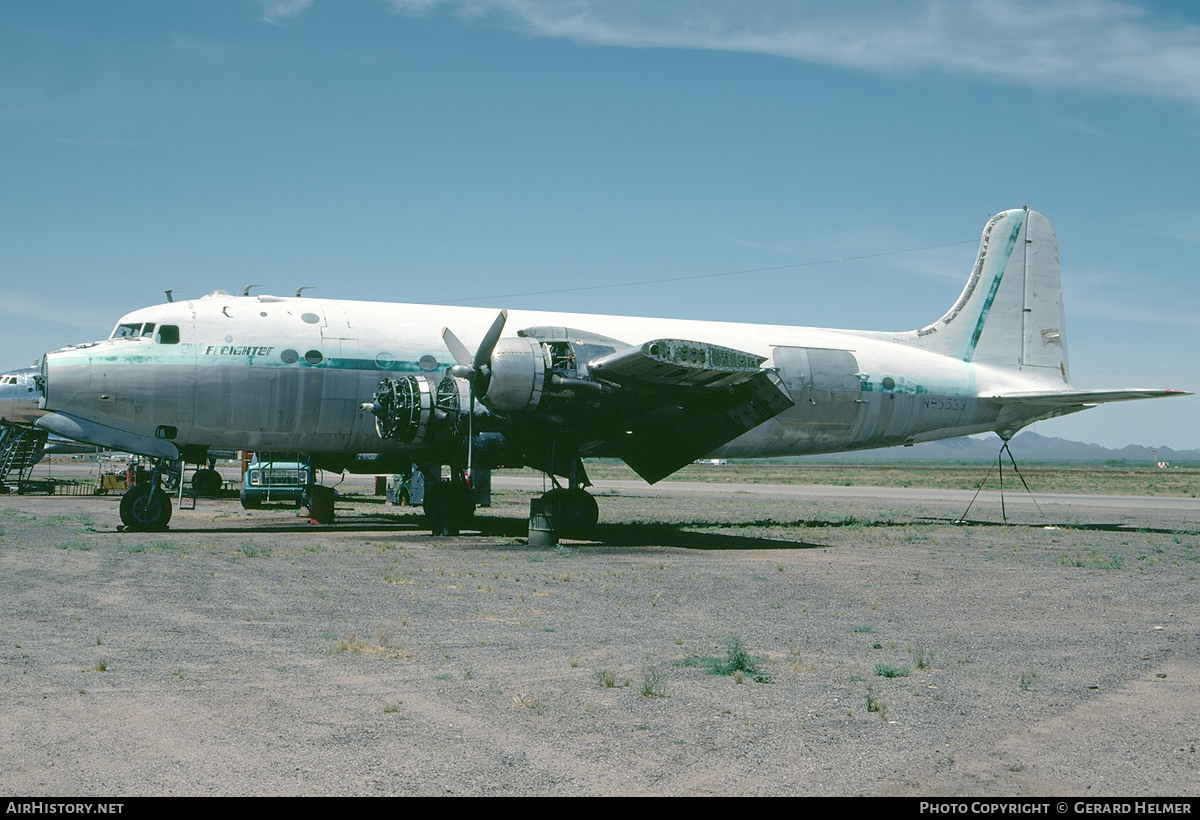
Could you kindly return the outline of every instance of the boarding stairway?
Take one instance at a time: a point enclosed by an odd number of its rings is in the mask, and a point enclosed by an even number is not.
[[[0,488],[0,492],[8,492],[9,476],[16,472],[16,486],[18,493],[28,480],[34,466],[41,460],[49,431],[36,427],[0,420]]]

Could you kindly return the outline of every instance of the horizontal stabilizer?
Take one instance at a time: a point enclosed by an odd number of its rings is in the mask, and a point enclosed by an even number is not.
[[[1178,396],[1193,395],[1187,391],[1164,389],[1148,389],[1129,388],[1117,390],[1015,393],[992,397],[993,400],[1005,405],[1014,405],[1066,407],[1082,407],[1111,402]]]

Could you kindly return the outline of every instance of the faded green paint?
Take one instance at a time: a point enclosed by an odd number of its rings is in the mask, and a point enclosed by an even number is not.
[[[983,304],[973,332],[968,340],[967,345],[962,357],[963,361],[970,362],[973,357],[997,293],[1024,223],[1023,218],[1019,218],[1013,228],[1005,248],[1003,262],[995,275]]]
[[[172,353],[165,349],[161,352],[139,352],[131,354],[108,354],[98,355],[81,351],[69,357],[56,352],[59,365],[91,365],[94,361],[122,365],[207,366],[227,366],[232,361],[239,361],[255,367],[326,369],[357,371],[436,373],[445,371],[452,364],[438,361],[432,370],[427,370],[416,360],[394,360],[384,366],[372,358],[326,358],[316,365],[311,364],[304,359],[301,351],[299,360],[290,363],[280,360],[277,352],[264,356],[226,355],[215,354],[199,355],[189,352]]]

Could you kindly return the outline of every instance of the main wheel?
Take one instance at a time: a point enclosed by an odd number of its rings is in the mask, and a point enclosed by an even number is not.
[[[155,531],[165,531],[172,514],[171,500],[162,490],[147,483],[136,485],[125,493],[120,504],[120,516],[127,530],[144,532]]]
[[[474,496],[470,487],[460,481],[444,481],[426,486],[423,504],[424,511],[433,534],[438,535],[457,535],[460,528],[474,516],[475,508]]]
[[[223,481],[220,473],[212,469],[202,469],[196,471],[193,476],[191,481],[193,489],[198,496],[214,496],[218,494],[221,489]]]
[[[574,539],[584,539],[589,538],[598,522],[598,505],[594,497],[580,488],[555,488],[546,493],[543,497],[556,529],[562,537]]]

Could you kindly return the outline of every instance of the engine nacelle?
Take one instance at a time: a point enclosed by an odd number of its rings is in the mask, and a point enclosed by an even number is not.
[[[429,373],[379,381],[373,402],[362,406],[376,416],[376,429],[380,437],[415,445],[461,438],[467,434],[466,413],[474,410],[477,418],[476,431],[488,427],[488,416],[541,412],[560,420],[567,416],[593,412],[611,388],[589,376],[586,363],[628,345],[612,339],[565,328],[539,327],[522,330],[517,337],[497,339],[486,367],[479,368],[474,408],[470,403],[472,368],[462,364],[453,368],[441,379]]]
[[[536,340],[522,337],[499,339],[489,361],[490,373],[486,390],[478,399],[489,408],[503,413],[533,410],[540,405],[545,387],[547,356],[543,345]]]
[[[579,409],[594,406],[595,401],[609,388],[593,378],[588,372],[588,362],[628,346],[617,340],[582,331],[558,327],[534,327],[521,330],[516,338],[501,338],[496,344],[489,363],[489,380],[480,401],[490,409],[503,414],[536,411],[559,413],[570,406]],[[582,391],[590,396],[582,403],[577,403]]]

